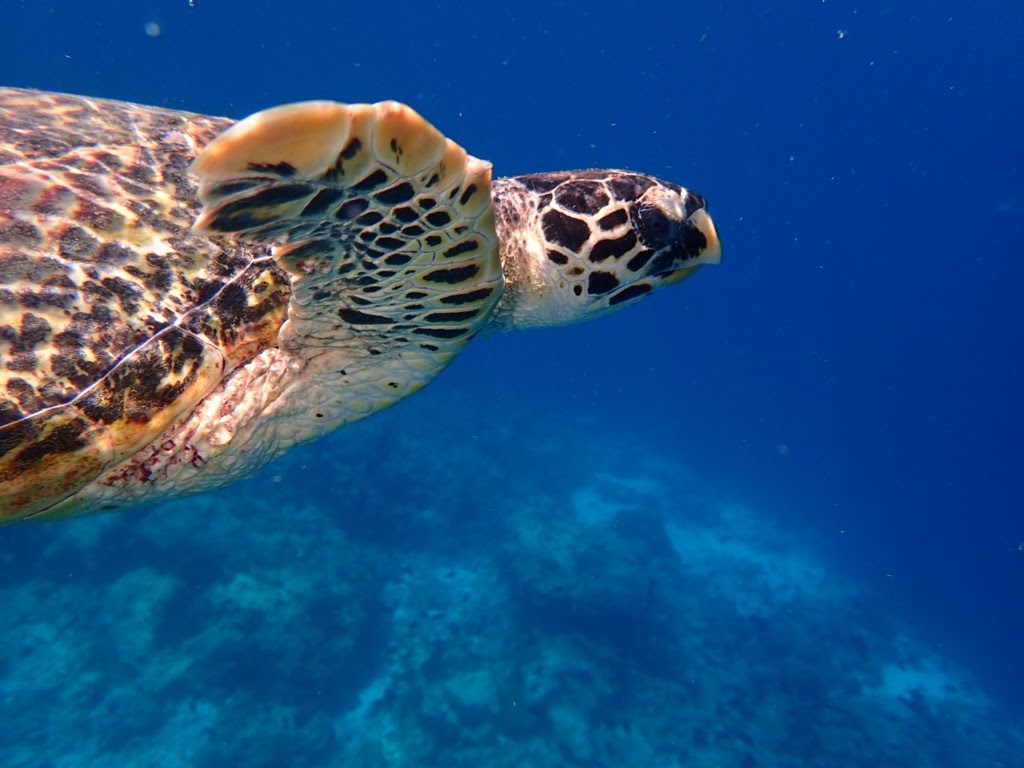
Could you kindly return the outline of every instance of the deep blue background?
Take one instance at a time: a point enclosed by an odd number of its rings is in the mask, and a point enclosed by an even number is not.
[[[793,526],[813,532],[836,564],[890,599],[894,609],[983,676],[988,687],[1024,711],[1024,471],[1020,302],[1024,227],[1022,147],[1024,5],[1004,2],[802,3],[647,3],[460,4],[399,2],[385,5],[283,0],[82,3],[6,0],[1,11],[0,79],[8,84],[84,93],[240,117],[265,106],[309,98],[406,100],[502,175],[583,166],[622,166],[659,175],[702,191],[709,200],[726,249],[726,262],[620,316],[585,326],[477,342],[444,376],[476,383],[482,397],[521,397],[537,402],[538,418],[565,408],[591,412],[597,430],[606,422],[629,427],[656,449],[683,459],[717,486]],[[145,34],[146,22],[160,25],[158,37]]]

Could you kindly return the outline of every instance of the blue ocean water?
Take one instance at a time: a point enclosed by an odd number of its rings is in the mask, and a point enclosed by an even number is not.
[[[579,167],[630,167],[697,189],[707,197],[725,248],[724,261],[622,313],[580,326],[476,340],[431,387],[391,410],[291,454],[252,481],[214,495],[116,515],[1,531],[0,762],[6,765],[738,765],[1024,765],[1024,443],[1024,327],[1018,311],[1023,225],[1024,6],[997,2],[726,4],[523,4],[395,3],[386,7],[293,0],[70,3],[9,0],[0,11],[3,82],[237,117],[271,105],[311,98],[406,101],[501,175]]]

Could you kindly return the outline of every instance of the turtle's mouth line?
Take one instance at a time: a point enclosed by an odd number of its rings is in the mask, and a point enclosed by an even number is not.
[[[721,264],[721,244],[712,220],[703,207],[694,212],[683,223],[686,230],[681,239],[681,249],[685,255],[682,260],[676,259],[669,265],[649,273],[664,285],[672,285],[691,275],[699,267],[706,264]]]
[[[669,286],[679,282],[694,273],[701,264],[696,263],[661,271],[653,275],[659,280],[661,285],[665,286]]]

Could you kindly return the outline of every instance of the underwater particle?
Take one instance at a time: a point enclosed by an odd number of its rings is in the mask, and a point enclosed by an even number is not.
[[[146,34],[151,37],[158,37],[161,33],[161,29],[160,24],[152,20],[145,23],[144,28]]]

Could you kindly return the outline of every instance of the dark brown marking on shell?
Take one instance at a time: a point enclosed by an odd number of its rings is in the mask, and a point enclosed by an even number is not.
[[[638,283],[627,286],[609,298],[609,305],[617,305],[643,296],[653,291],[653,286],[648,283]]]
[[[380,211],[372,210],[358,216],[355,220],[355,224],[362,227],[370,227],[383,220],[384,216]],[[339,214],[343,212],[348,207],[356,203],[356,201],[351,201],[343,205],[339,210]],[[366,201],[362,200],[358,203],[365,205]],[[351,218],[347,214],[343,218]]]
[[[41,244],[43,237],[41,230],[31,222],[17,220],[13,220],[0,225],[0,244],[20,248],[35,248]]]
[[[633,231],[629,231],[620,237],[605,239],[594,244],[587,258],[593,263],[599,263],[607,259],[618,259],[631,251],[637,244],[637,238]]]
[[[601,217],[596,224],[603,230],[610,230],[625,224],[629,221],[629,214],[627,210],[619,208]]]
[[[338,310],[338,315],[344,322],[355,325],[376,325],[389,324],[394,322],[391,318],[366,312],[360,310],[349,308],[342,308]]]
[[[433,227],[437,228],[441,228],[448,225],[451,220],[451,216],[446,210],[438,210],[428,213],[425,217],[426,221]]]
[[[34,257],[23,251],[0,247],[0,285],[31,285],[40,284],[47,280],[65,276],[66,266],[61,260],[49,256]]]
[[[478,187],[474,184],[470,184],[465,189],[459,199],[460,205],[465,206],[478,191]]]
[[[108,241],[101,244],[95,258],[98,263],[111,266],[121,266],[127,264],[136,258],[136,254],[133,250],[118,242],[114,241]]]
[[[601,295],[607,293],[619,286],[619,280],[613,273],[600,271],[594,271],[588,276],[587,287],[588,294],[595,295]]]
[[[250,163],[247,170],[258,173],[269,173],[282,178],[292,178],[296,173],[295,167],[288,163],[283,161],[275,164],[266,164]]]
[[[124,228],[125,218],[122,214],[108,207],[102,206],[87,199],[83,199],[79,203],[75,216],[75,220],[99,235],[109,235],[118,233]]]
[[[447,269],[438,269],[427,273],[422,277],[425,281],[436,283],[456,284],[467,280],[475,276],[479,271],[479,267],[473,264],[466,265]]]
[[[276,333],[286,314],[290,288],[288,277],[282,269],[269,259],[251,264],[246,270],[212,294],[208,301],[191,312],[179,323],[182,327],[218,346],[228,357],[229,361],[241,361],[251,357],[264,349],[276,340]]]
[[[31,423],[19,420],[23,418],[23,412],[20,406],[9,400],[0,400],[0,427],[6,427],[0,430],[0,457],[32,438],[33,432]],[[5,395],[10,395],[10,387],[8,391]]]
[[[30,211],[34,213],[50,216],[58,216],[70,210],[77,200],[75,193],[68,187],[56,183],[42,190],[36,203],[31,206]]]
[[[627,263],[627,269],[633,272],[639,272],[648,262],[654,254],[655,252],[649,249],[644,249],[631,258]]]
[[[607,182],[610,190],[617,200],[625,202],[632,202],[638,199],[648,189],[656,183],[652,178],[638,174],[619,173],[610,177]]]
[[[20,327],[17,331],[11,326],[0,326],[0,337],[10,341],[9,349],[13,353],[32,352],[37,345],[49,338],[52,332],[52,328],[46,319],[27,312],[22,314]]]
[[[378,168],[369,174],[362,180],[352,185],[351,189],[356,192],[362,192],[376,189],[387,183],[388,179],[387,173],[383,170]]]
[[[360,139],[356,137],[352,137],[348,142],[339,155],[341,159],[349,160],[356,156],[362,147],[362,143]]]
[[[378,211],[367,211],[370,202],[364,198],[356,198],[347,201],[338,208],[335,218],[342,220],[350,220],[355,219],[357,223],[362,226],[369,226],[380,222],[384,217],[382,213]]]
[[[418,221],[420,217],[420,213],[412,207],[407,205],[405,206],[399,206],[393,209],[391,212],[392,217],[403,224],[409,224]]]
[[[445,304],[457,305],[469,303],[478,303],[487,299],[493,292],[494,288],[480,288],[464,293],[447,295],[440,300]],[[408,298],[414,298],[411,294]]]
[[[464,328],[426,327],[417,327],[412,329],[415,334],[441,339],[455,339],[468,333],[470,329]]]
[[[482,247],[479,242],[473,239],[466,239],[444,250],[443,255],[444,258],[454,258],[477,250]]]
[[[144,344],[97,383],[94,389],[76,401],[76,405],[92,422],[110,425],[123,419],[129,422],[145,424],[158,412],[165,410],[193,384],[207,352],[207,347],[193,335],[171,327]]]
[[[549,241],[562,246],[577,254],[590,236],[590,228],[586,221],[569,215],[557,209],[551,209],[544,212],[542,219],[542,227],[545,238]]]
[[[447,323],[462,322],[473,319],[479,313],[475,310],[468,311],[463,311],[435,312],[427,314],[422,318],[427,322]]]
[[[388,206],[393,206],[407,202],[415,196],[415,190],[411,184],[407,182],[402,182],[376,193],[373,197],[376,202]]]
[[[73,261],[86,261],[96,252],[99,246],[99,240],[84,228],[77,225],[69,225],[59,234],[59,242],[58,253],[62,258]]]
[[[309,201],[303,209],[301,215],[306,216],[318,215],[323,213],[330,209],[336,203],[344,197],[344,193],[340,190],[332,188],[324,188],[315,194],[313,198]]]
[[[33,464],[53,455],[68,453],[81,448],[85,445],[84,435],[89,431],[89,421],[78,416],[69,423],[56,426],[41,438],[32,442],[28,442],[15,458],[15,464]],[[35,425],[25,425],[26,430],[33,431]],[[0,473],[0,480],[12,479]]]
[[[555,192],[555,199],[560,206],[571,211],[588,215],[594,215],[609,204],[609,196],[601,184],[591,181],[568,181],[559,186]]]

